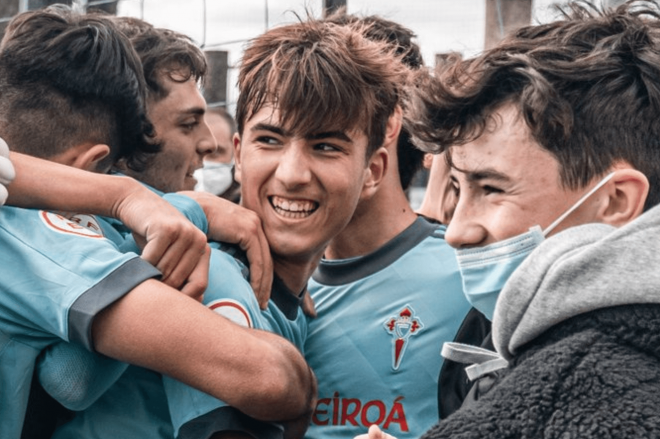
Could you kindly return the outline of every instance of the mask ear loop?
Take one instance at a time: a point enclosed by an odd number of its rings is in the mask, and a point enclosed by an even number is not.
[[[563,214],[549,226],[543,233],[544,238],[559,224],[574,211],[579,207],[592,195],[603,186],[616,174],[612,172],[605,177],[595,186],[588,192],[584,195],[567,211]]]

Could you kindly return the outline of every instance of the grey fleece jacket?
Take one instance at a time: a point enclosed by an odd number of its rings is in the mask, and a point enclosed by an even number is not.
[[[472,404],[465,405],[428,431],[422,439],[579,439],[619,439],[660,438],[660,206],[646,213],[628,225],[618,229],[596,224],[571,228],[544,241],[513,274],[499,297],[493,320],[493,340],[497,349],[510,363],[501,370],[494,386]]]
[[[660,205],[619,229],[603,224],[589,224],[570,228],[549,238],[530,254],[510,278],[498,299],[493,320],[493,343],[498,352],[507,359],[511,359],[520,347],[533,340],[555,325],[577,315],[598,309],[627,304],[660,303]]]

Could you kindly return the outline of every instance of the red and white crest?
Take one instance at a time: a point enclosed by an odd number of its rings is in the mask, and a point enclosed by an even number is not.
[[[393,336],[393,354],[392,369],[398,370],[409,342],[410,337],[417,334],[422,330],[424,326],[421,321],[417,318],[412,306],[406,305],[397,315],[393,316],[387,320],[384,325],[387,332]]]
[[[57,213],[45,211],[39,211],[40,217],[47,227],[59,233],[69,234],[92,238],[104,238],[102,229],[98,221],[94,216],[81,214],[72,215],[68,217]]]

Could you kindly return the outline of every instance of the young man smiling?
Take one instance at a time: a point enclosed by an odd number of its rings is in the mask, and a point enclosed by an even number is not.
[[[271,330],[291,340],[301,349],[306,335],[306,321],[299,306],[309,278],[316,267],[328,242],[346,226],[359,202],[371,198],[379,186],[388,166],[388,153],[381,146],[385,137],[396,136],[400,127],[400,113],[397,109],[403,93],[400,86],[408,73],[399,63],[392,63],[386,47],[366,40],[355,30],[310,19],[304,22],[272,29],[251,42],[244,55],[239,74],[239,97],[237,108],[238,133],[235,137],[235,175],[241,186],[241,204],[259,215],[272,253],[275,277],[272,300],[265,315]],[[203,422],[207,425],[214,423],[212,415],[222,402],[193,391],[196,395],[181,400],[197,402],[195,407],[188,405],[185,420],[193,424]],[[310,420],[306,417],[286,426],[285,436],[302,436]],[[258,423],[250,420],[253,430]]]
[[[137,172],[120,163],[119,168],[122,172],[165,193],[187,190],[193,190],[197,182],[193,176],[194,171],[202,168],[203,158],[216,151],[216,142],[205,119],[206,103],[200,91],[199,84],[207,71],[207,67],[203,52],[195,47],[187,37],[167,29],[160,29],[154,31],[150,24],[137,19],[126,17],[118,17],[114,19],[122,32],[130,38],[143,63],[148,87],[147,114],[154,127],[156,139],[161,144],[161,151],[149,159],[148,166]]]
[[[474,60],[458,61],[434,79],[421,97],[427,110],[413,132],[447,150],[458,200],[446,238],[456,249],[468,299],[493,321],[493,341],[501,358],[485,356],[489,361],[480,363],[481,373],[501,368],[501,374],[487,395],[469,403],[429,431],[425,438],[466,437],[473,438],[659,437],[660,419],[657,414],[660,390],[658,325],[660,312],[656,273],[658,208],[652,209],[660,200],[660,124],[657,117],[660,106],[657,78],[660,74],[659,8],[657,2],[629,2],[615,9],[600,10],[583,2],[569,5],[563,18],[553,23],[523,28]],[[374,427],[371,436],[380,436]]]
[[[178,437],[198,437],[194,428],[200,425],[200,420],[191,430],[185,428],[178,433],[179,421],[184,410],[192,410],[195,406],[185,398],[181,407],[176,407],[178,391],[184,385],[145,369],[118,363],[100,362],[72,351],[71,345],[62,343],[49,348],[40,357],[39,378],[45,389],[68,407],[77,411],[75,417],[58,428],[53,437],[149,437],[168,438],[174,435],[172,421],[176,423]],[[201,165],[201,161],[215,143],[204,120],[206,104],[197,87],[206,72],[206,62],[202,52],[185,36],[166,29],[156,28],[140,20],[115,18],[122,32],[129,37],[140,58],[148,85],[147,113],[154,121],[155,135],[161,146],[161,150],[144,162],[141,169],[133,170],[123,161],[117,166],[157,191],[178,191],[192,188],[191,170]],[[212,310],[235,320],[237,301],[241,301],[247,322],[239,321],[250,328],[266,329],[267,323],[262,321],[256,297],[242,271],[243,267],[230,256],[212,249],[208,288],[204,295],[205,302]],[[224,432],[229,424],[234,429],[238,429],[240,418],[231,407],[223,407],[212,414],[214,421],[212,427]],[[75,390],[69,393],[54,371],[71,368],[62,359],[67,351],[67,359],[74,359],[79,372]],[[188,192],[207,207],[218,201],[217,197]],[[290,387],[273,375],[271,381],[282,384],[281,390],[287,392]],[[167,403],[170,395],[174,407],[171,419]],[[288,405],[288,401],[282,400],[277,405]],[[269,398],[268,393],[262,391],[262,398]],[[310,390],[309,401],[314,396]]]
[[[121,252],[122,239],[112,240],[118,232],[101,218],[6,207],[2,209],[3,274],[1,360],[0,433],[4,439],[20,437],[35,361],[45,348],[67,341],[89,351],[166,372],[242,406],[233,396],[248,402],[247,412],[263,401],[263,388],[254,390],[260,401],[255,401],[241,389],[231,395],[226,393],[242,379],[236,377],[259,362],[232,366],[232,358],[246,360],[249,351],[261,360],[267,354],[274,364],[283,361],[280,376],[291,375],[291,359],[303,368],[303,377],[294,373],[289,385],[275,386],[283,393],[282,405],[295,402],[290,392],[300,390],[300,378],[307,382],[307,396],[311,392],[312,376],[293,346],[271,335],[245,331],[218,317],[189,297],[154,279],[160,273],[133,253]],[[79,15],[61,6],[20,14],[9,23],[0,52],[0,128],[14,149],[82,169],[105,172],[118,157],[134,157],[155,152],[148,141],[144,113],[145,88],[141,65],[129,42],[106,17]],[[238,347],[245,355],[226,357],[228,346]],[[260,408],[280,413],[281,405],[270,402]],[[209,372],[203,380],[198,379],[201,368]],[[266,378],[261,384],[268,386],[274,382]],[[204,215],[197,205],[200,221]]]
[[[389,154],[389,169],[372,197],[361,199],[347,227],[332,239],[308,287],[317,309],[318,317],[310,320],[304,355],[318,377],[319,397],[308,438],[350,437],[374,422],[403,437],[415,437],[434,424],[438,419],[437,388],[443,360],[438,354],[443,341],[454,340],[470,308],[464,296],[453,250],[444,239],[445,226],[433,224],[416,214],[411,208],[403,188],[410,183],[411,170],[421,163],[421,152],[413,150],[409,132],[390,131],[380,141]],[[413,41],[414,34],[403,26],[376,16],[362,18],[349,16],[335,18],[345,26],[364,33],[367,38],[387,44],[400,55],[390,62],[404,64],[411,69],[420,69],[423,63],[419,48]],[[442,385],[444,394],[455,393],[449,387]]]
[[[380,45],[364,40],[359,33],[313,20],[272,30],[256,39],[246,51],[239,77],[238,125],[240,136],[235,136],[236,179],[241,182],[242,204],[260,217],[273,257],[275,279],[268,311],[261,315],[251,293],[242,296],[227,285],[226,277],[229,272],[242,272],[238,265],[220,270],[213,270],[213,257],[226,258],[229,250],[213,253],[209,287],[204,296],[204,304],[246,326],[265,328],[284,336],[301,348],[306,332],[306,322],[299,305],[307,282],[329,240],[345,226],[359,201],[370,197],[379,184],[387,165],[387,152],[381,148],[382,138],[398,132],[401,114],[396,111],[402,92],[399,87],[408,72],[390,59]],[[222,402],[173,380],[165,378],[165,390],[176,437],[197,437],[231,432],[266,437],[281,434],[281,430],[245,417]],[[104,403],[136,387],[121,386],[128,381],[126,376],[85,415],[103,419]],[[162,410],[153,405],[152,424],[142,422],[141,426],[152,427],[141,436],[167,437],[169,433],[163,421]],[[286,424],[286,434],[293,437],[302,435],[308,423],[308,416]],[[164,403],[164,392],[156,389],[152,394]],[[84,416],[80,416],[77,425],[85,426]],[[153,425],[163,426],[160,432],[154,431]],[[326,89],[328,83],[335,83],[337,87]],[[135,177],[149,176],[148,170]],[[64,435],[67,429],[61,429],[58,434]],[[203,194],[193,194],[203,200]]]

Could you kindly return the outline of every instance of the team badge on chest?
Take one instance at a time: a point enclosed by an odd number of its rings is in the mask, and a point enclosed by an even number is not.
[[[385,329],[393,338],[393,345],[392,368],[397,371],[401,363],[407,347],[410,341],[410,337],[417,334],[422,330],[424,326],[421,321],[417,318],[413,309],[407,304],[397,315],[393,316],[386,321],[384,325]]]

